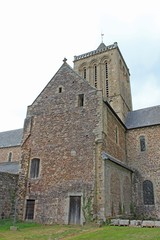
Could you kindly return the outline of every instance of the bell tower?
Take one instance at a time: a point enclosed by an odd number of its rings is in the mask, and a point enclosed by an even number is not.
[[[74,70],[90,83],[93,86],[99,90],[102,90],[103,94],[104,101],[107,101],[111,106],[124,123],[126,116],[129,111],[132,111],[132,101],[130,85],[130,75],[129,70],[125,62],[116,42],[114,44],[107,46],[102,42],[96,50],[83,54],[74,57]]]

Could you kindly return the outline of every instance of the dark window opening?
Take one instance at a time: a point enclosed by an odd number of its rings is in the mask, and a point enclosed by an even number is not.
[[[8,162],[11,162],[12,158],[12,152],[10,152],[8,156]]]
[[[34,212],[35,204],[35,200],[29,200],[31,199],[27,200],[26,205],[26,210],[25,219],[32,220],[34,217]]]
[[[106,83],[105,81],[106,87],[106,95],[108,98],[109,94],[109,88],[108,84],[109,86],[108,81],[108,65],[106,61],[105,66],[105,79]]]
[[[85,80],[86,78],[86,68],[84,68],[83,71],[83,76]]]
[[[30,177],[33,178],[37,178],[39,175],[40,161],[40,159],[36,158],[31,160],[30,173]]]
[[[115,132],[115,138],[117,144],[118,142],[118,127],[116,127]]]
[[[147,205],[154,205],[154,198],[153,183],[151,181],[147,180],[146,179],[143,183],[143,194],[144,204]]]
[[[95,64],[94,69],[94,84],[97,89],[97,66]]]
[[[81,212],[81,197],[79,196],[70,196],[70,201],[69,216],[69,224],[80,224]]]
[[[79,107],[84,106],[84,94],[79,94],[78,101],[78,105]]]
[[[140,139],[140,149],[141,151],[145,151],[146,149],[145,137],[143,136],[141,136]]]
[[[62,87],[59,87],[59,93],[62,93]]]

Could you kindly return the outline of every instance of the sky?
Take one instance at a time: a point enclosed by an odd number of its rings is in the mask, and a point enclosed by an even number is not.
[[[130,77],[132,94],[133,108],[135,110],[160,104],[160,26],[159,1],[155,0],[150,1],[146,0],[113,0],[100,0],[98,1],[88,0],[5,0],[0,0],[0,108],[1,112],[0,119],[0,132],[5,131],[22,128],[26,116],[27,106],[31,104],[55,74],[63,63],[65,56],[69,65],[73,67],[74,56],[82,54],[96,49],[101,42],[101,33],[104,34],[103,41],[106,46],[117,42],[120,50],[130,71]]]

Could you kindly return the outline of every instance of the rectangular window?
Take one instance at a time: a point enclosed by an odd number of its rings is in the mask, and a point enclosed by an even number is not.
[[[106,91],[106,95],[108,98],[109,94],[109,90],[108,77],[108,65],[106,61],[105,66],[105,77]]]
[[[95,64],[94,69],[94,84],[97,89],[97,66]]]
[[[8,158],[8,162],[11,162],[12,158],[12,152],[9,152]]]
[[[35,204],[35,200],[28,199],[26,203],[26,210],[25,219],[26,219],[30,220],[34,218],[34,212]]]
[[[83,71],[83,76],[85,80],[86,78],[86,68],[84,68]]]
[[[30,177],[33,178],[38,178],[39,174],[40,163],[40,159],[36,158],[35,158],[31,160],[30,171]]]
[[[79,94],[78,99],[78,105],[79,107],[84,106],[84,94]]]
[[[140,150],[141,152],[146,150],[146,148],[145,137],[144,136],[140,136]]]

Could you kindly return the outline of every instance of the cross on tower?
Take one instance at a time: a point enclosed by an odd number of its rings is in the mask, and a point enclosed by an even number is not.
[[[102,33],[101,34],[101,38],[103,44],[103,38],[104,34]]]

